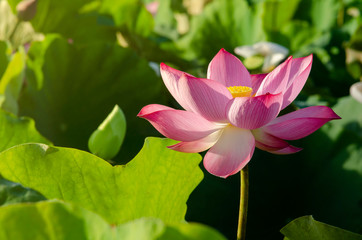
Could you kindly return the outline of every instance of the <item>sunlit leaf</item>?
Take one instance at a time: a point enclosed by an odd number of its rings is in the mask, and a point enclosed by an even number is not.
[[[178,37],[177,27],[177,23],[175,17],[175,16],[172,10],[172,0],[165,0],[161,2],[160,2],[157,13],[155,17],[155,31],[163,36],[166,36],[171,39],[176,40]]]
[[[0,104],[1,108],[17,115],[18,111],[18,104],[17,102],[21,88],[22,88],[25,74],[25,60],[26,56],[23,48],[20,48],[18,52],[13,55],[11,60],[8,65],[4,73],[0,79]]]
[[[0,79],[1,77],[5,71],[10,59],[9,58],[9,51],[11,51],[7,42],[3,41],[0,41]]]
[[[88,146],[91,152],[96,155],[104,159],[109,160],[113,158],[119,151],[124,139],[126,132],[126,120],[123,111],[116,105],[112,111],[107,117],[100,125],[92,134],[88,142]]]
[[[168,223],[177,223],[183,221],[186,210],[186,202],[193,189],[198,185],[202,178],[202,173],[198,167],[201,157],[197,154],[186,154],[167,149],[166,146],[171,145],[172,141],[166,139],[148,138],[143,148],[137,156],[125,166],[112,166],[104,160],[86,152],[74,149],[52,147],[40,144],[27,144],[14,147],[0,154],[0,173],[5,179],[18,182],[39,192],[49,199],[57,198],[76,204],[99,214],[111,223],[122,223],[134,219],[147,216],[159,218]]]
[[[315,0],[311,1],[311,8],[310,13],[313,24],[319,31],[325,31],[330,29],[335,24],[336,24],[337,19],[341,6],[341,1],[335,0]]]
[[[99,216],[94,213],[77,206],[59,201],[46,201],[33,204],[18,204],[0,208],[0,238],[3,240],[24,240],[33,239],[46,240],[54,238],[58,240],[80,239],[87,240],[167,240],[171,239],[176,240],[226,240],[223,236],[211,228],[200,224],[190,223],[191,224],[183,223],[168,225],[159,219],[151,218],[142,218],[118,226],[110,225]]]
[[[322,35],[313,27],[306,21],[295,20],[285,23],[281,29],[281,33],[288,39],[284,40],[291,51],[296,53],[298,57],[307,55],[314,51],[316,47],[323,47],[329,43],[330,37],[329,35]]]
[[[301,0],[268,0],[264,2],[264,10],[263,21],[264,29],[267,31],[279,31],[283,25],[289,22],[292,18]]]
[[[262,29],[262,21],[261,17],[263,9],[261,4],[256,4],[252,6],[249,6],[246,0],[232,0],[228,1],[218,0],[214,0],[204,8],[203,13],[193,18],[191,22],[191,31],[182,38],[178,43],[178,47],[185,52],[185,57],[191,60],[196,58],[204,64],[207,64],[218,51],[222,48],[232,52],[234,48],[238,46],[251,44],[265,39],[264,33]]]
[[[31,142],[36,142],[40,143],[51,144],[49,141],[39,134],[35,128],[34,120],[27,118],[18,118],[13,115],[2,110],[0,110],[0,152],[5,150],[16,145]],[[28,188],[25,188],[19,184],[3,179],[0,175],[0,205],[4,205],[21,202],[28,202],[37,201],[45,199],[43,196],[35,191]]]
[[[104,41],[115,41],[115,32],[113,28],[102,23],[102,16],[98,15],[97,11],[99,4],[94,5],[92,0],[66,0],[60,1],[42,0],[37,2],[37,8],[35,16],[30,22],[32,26],[37,32],[48,33],[61,33],[65,38],[70,38],[75,41],[85,42]],[[22,0],[8,0],[9,3],[14,12],[16,12],[16,6]],[[91,7],[87,6],[91,5]]]
[[[336,227],[314,220],[312,216],[305,216],[294,220],[287,225],[281,229],[281,233],[289,240],[306,240],[304,239],[313,240],[361,240],[362,236],[352,232],[347,231],[343,229]]]
[[[108,240],[115,239],[110,225],[107,224],[101,217],[94,213],[75,206],[57,201],[48,201],[32,204],[17,204],[5,206],[0,208],[0,223],[2,227],[0,229],[0,239],[9,240],[17,239],[20,240],[35,239],[44,240],[53,238],[60,240],[77,239]]]
[[[5,206],[11,204],[25,202],[34,202],[44,200],[46,199],[39,193],[29,188],[24,188],[21,184],[9,181],[1,177],[0,178],[0,206]]]
[[[146,36],[150,34],[153,30],[154,25],[154,21],[152,15],[147,10],[145,6],[141,0],[127,0],[119,1],[107,0],[103,0],[100,11],[104,13],[111,14],[114,20],[116,26],[128,29],[125,31],[131,31],[141,36]]]
[[[146,122],[135,117],[143,106],[153,102],[161,103],[164,96],[160,94],[162,81],[148,65],[147,61],[140,58],[132,49],[125,49],[115,44],[97,43],[83,45],[71,44],[61,37],[53,35],[48,35],[45,41],[33,43],[29,51],[27,78],[28,83],[19,100],[20,115],[30,116],[35,119],[39,131],[57,145],[75,147],[86,150],[89,136],[107,116],[117,103],[125,114],[130,130],[126,136],[121,153],[123,159],[130,159],[138,152],[144,138],[154,132]]]
[[[136,239],[149,240],[153,239],[166,240],[224,240],[225,238],[219,233],[215,230],[209,227],[196,223],[181,223],[169,225],[165,225],[162,221],[158,219],[147,218],[143,218],[121,225],[117,226],[117,231],[119,239],[126,240],[132,240]]]
[[[38,132],[35,127],[34,121],[31,119],[23,117],[22,118],[18,118],[13,115],[2,110],[0,110],[0,152],[16,145],[30,142],[50,144],[50,142],[41,135]]]

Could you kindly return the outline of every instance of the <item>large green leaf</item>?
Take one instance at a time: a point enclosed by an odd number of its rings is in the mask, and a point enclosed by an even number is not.
[[[225,238],[215,230],[198,223],[182,223],[167,225],[158,219],[146,218],[142,218],[122,225],[117,226],[117,230],[118,238],[124,240],[133,240],[135,239],[146,240],[156,239],[163,240],[224,240]]]
[[[0,206],[4,206],[10,204],[18,203],[23,202],[34,202],[38,201],[45,200],[44,196],[43,196],[39,193],[29,188],[24,188],[21,184],[9,181],[5,179],[0,176]]]
[[[35,127],[34,121],[31,119],[23,117],[22,118],[18,118],[13,115],[2,110],[0,110],[0,152],[16,145],[26,143],[32,142],[50,144],[50,142],[38,133]]]
[[[74,205],[57,201],[46,201],[33,204],[19,204],[0,208],[0,238],[3,240],[11,240],[15,239],[20,240],[36,239],[41,240],[55,239],[60,240],[128,240],[157,240],[167,240],[171,239],[176,240],[224,240],[225,238],[216,231],[208,227],[198,224],[193,224],[181,223],[173,225],[167,225],[158,219],[152,218],[144,218],[116,226],[111,226],[99,216],[94,213]]]
[[[17,101],[23,84],[25,72],[25,60],[26,56],[23,48],[20,48],[18,52],[13,55],[11,60],[8,65],[3,75],[0,79],[0,105],[2,109],[6,110],[15,114],[18,114],[18,105]]]
[[[170,0],[165,0],[161,2],[160,1],[157,11],[157,13],[154,19],[155,23],[155,32],[170,39],[176,40],[179,36],[178,32],[177,31],[177,24],[175,16],[172,8],[173,2],[177,2],[176,1]]]
[[[289,22],[292,18],[297,8],[300,1],[301,0],[268,0],[264,2],[264,4],[263,25],[265,30],[268,31],[279,31],[283,25]]]
[[[31,142],[36,142],[40,143],[51,144],[49,141],[39,134],[35,128],[34,120],[24,117],[18,118],[13,115],[2,110],[0,110],[0,152],[5,150],[16,145]],[[0,176],[0,205],[5,205],[19,202],[23,202],[36,201],[44,199],[40,194],[28,188],[23,188],[20,184],[9,181],[4,179]]]
[[[160,238],[160,240],[170,240],[168,239],[177,240],[225,240],[227,239],[215,230],[211,228],[203,226],[205,225],[192,223],[190,224],[180,224],[168,227],[165,232]]]
[[[1,77],[5,71],[10,59],[9,60],[9,56],[11,51],[9,48],[9,44],[8,43],[4,41],[0,41],[0,79]]]
[[[59,33],[68,38],[70,38],[75,41],[88,42],[103,40],[107,40],[115,41],[115,31],[112,27],[112,22],[109,24],[104,16],[100,16],[97,11],[99,7],[98,1],[88,0],[65,0],[61,1],[43,0],[41,1],[37,1],[37,5],[35,17],[31,21],[31,25],[37,32],[48,33]],[[13,11],[16,12],[16,5],[22,0],[8,0],[9,3]]]
[[[159,11],[155,19],[147,9],[141,0],[124,0],[120,1],[108,0],[103,0],[99,12],[110,15],[115,25],[120,32],[118,36],[122,36],[123,42],[131,48],[135,50],[137,54],[151,61],[158,62],[163,62],[167,61],[179,64],[180,65],[190,65],[188,62],[178,57],[169,51],[163,49],[163,43],[171,43],[167,37],[176,37],[176,29],[172,29],[175,25],[175,19],[169,14],[172,14],[169,1],[161,1]]]
[[[362,240],[362,235],[360,235],[320,222],[314,220],[312,216],[305,216],[294,220],[287,225],[281,229],[281,233],[285,236],[287,240],[307,240],[305,239],[312,240]]]
[[[186,202],[193,189],[198,185],[202,178],[202,173],[198,167],[201,157],[197,154],[189,154],[181,153],[165,148],[173,142],[167,139],[147,138],[142,150],[131,162],[123,166],[112,166],[105,161],[89,153],[74,149],[52,147],[40,144],[26,144],[15,147],[3,152],[0,156],[0,174],[8,180],[18,182],[39,192],[49,199],[56,198],[75,203],[85,208],[98,213],[111,223],[120,223],[146,216],[159,218],[168,223],[173,223],[183,221],[186,210]]]
[[[296,53],[298,57],[303,56],[310,54],[318,41],[318,39],[320,43],[321,34],[306,21],[295,20],[285,23],[281,29],[281,34],[286,39],[280,39],[280,43],[281,42],[291,50],[289,51]],[[321,44],[318,44],[318,48],[322,44],[327,45],[329,40],[327,41],[321,42]]]
[[[37,239],[41,240],[52,239],[62,240],[71,239],[83,240],[87,239],[98,240],[108,240],[115,239],[111,230],[111,226],[99,216],[91,212],[75,206],[57,201],[48,201],[31,204],[15,204],[0,208],[0,223],[2,227],[0,229],[0,239],[8,240],[17,239],[21,240],[32,239]]]
[[[50,35],[42,42],[33,43],[29,51],[29,55],[27,77],[28,83],[19,101],[20,115],[30,116],[36,120],[38,130],[57,145],[74,147],[86,150],[89,136],[107,116],[114,106],[118,104],[125,114],[128,126],[133,131],[128,131],[121,152],[122,158],[128,160],[136,154],[140,148],[145,137],[155,133],[144,120],[135,117],[142,107],[153,102],[161,103],[164,97],[161,93],[161,86],[162,82],[148,65],[147,61],[137,56],[133,50],[125,49],[115,44],[101,43],[96,43],[84,45],[70,44],[64,39],[58,36]]]
[[[336,23],[338,15],[341,5],[341,1],[335,0],[312,0],[311,2],[311,6],[310,13],[313,25],[320,31],[326,31],[333,27]]]
[[[262,28],[262,21],[261,17],[263,9],[261,4],[257,4],[249,6],[246,0],[233,0],[227,1],[219,0],[215,0],[206,6],[202,14],[193,18],[191,24],[191,29],[189,33],[179,41],[178,46],[181,50],[185,52],[185,56],[189,59],[197,59],[206,65],[221,48],[224,48],[229,51],[233,51],[234,48],[241,45],[251,44],[265,39],[265,38]]]
[[[296,19],[305,20],[309,22],[319,31],[330,31],[332,27],[334,27],[337,22],[338,17],[340,22],[343,18],[347,20],[346,16],[343,16],[345,10],[344,8],[348,4],[347,1],[331,0],[303,0],[297,11],[296,15]]]
[[[122,28],[127,31],[131,31],[137,35],[145,37],[149,35],[153,30],[154,25],[154,21],[152,15],[147,10],[141,0],[125,0],[121,1],[107,0],[103,0],[100,11],[106,13],[110,14],[113,18],[116,25]]]

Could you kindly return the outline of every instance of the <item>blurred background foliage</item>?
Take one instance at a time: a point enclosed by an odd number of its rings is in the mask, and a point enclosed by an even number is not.
[[[285,156],[277,156],[257,150],[250,164],[250,194],[247,239],[281,239],[280,229],[294,218],[311,214],[318,220],[362,234],[362,104],[349,96],[350,85],[361,80],[362,62],[362,2],[358,0],[161,0],[66,0],[60,1],[44,0],[35,2],[35,6],[21,9],[17,6],[21,0],[0,0],[0,104],[3,109],[18,116],[26,116],[34,119],[37,130],[55,145],[87,150],[88,138],[117,103],[123,111],[127,120],[127,134],[120,152],[112,161],[116,164],[126,163],[137,154],[146,136],[160,136],[149,123],[135,116],[144,105],[155,103],[179,107],[167,91],[159,75],[158,64],[164,62],[178,69],[205,78],[208,63],[222,47],[232,53],[236,47],[266,41],[277,43],[289,49],[289,54],[295,57],[302,57],[313,53],[314,59],[310,78],[291,108],[300,108],[312,105],[326,105],[332,107],[343,119],[326,124],[321,130],[293,144],[305,148],[301,153]],[[191,195],[188,203],[187,220],[200,222],[212,226],[232,240],[237,227],[239,176],[233,176],[225,180],[217,178],[205,172],[205,178]]]

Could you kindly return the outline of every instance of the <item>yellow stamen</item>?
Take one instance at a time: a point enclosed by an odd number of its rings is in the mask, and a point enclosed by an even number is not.
[[[228,87],[228,89],[234,98],[239,97],[250,97],[252,94],[252,88],[244,86],[231,86],[233,87]]]

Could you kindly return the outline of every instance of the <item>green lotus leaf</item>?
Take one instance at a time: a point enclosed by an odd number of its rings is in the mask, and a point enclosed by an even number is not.
[[[209,227],[199,224],[193,223],[165,224],[162,220],[154,218],[142,218],[116,226],[110,225],[102,218],[96,214],[83,208],[71,204],[56,200],[52,200],[30,204],[17,204],[0,208],[0,238],[3,240],[11,240],[15,239],[20,240],[36,239],[41,240],[55,239],[60,240],[127,240],[167,240],[171,239],[176,240],[226,240],[221,234]]]
[[[286,236],[285,240],[306,240],[304,239],[313,240],[344,240],[342,239],[349,240],[362,240],[362,235],[347,231],[343,229],[336,227],[314,220],[312,216],[305,216],[296,219],[291,222],[281,229],[281,233]]]
[[[14,147],[0,154],[0,174],[7,180],[14,181],[31,188],[42,194],[48,199],[55,198],[74,203],[80,206],[97,213],[106,219],[109,223],[117,224],[143,217],[158,217],[166,223],[178,223],[184,221],[186,210],[186,202],[190,194],[204,176],[198,166],[202,158],[197,154],[187,154],[174,151],[165,147],[175,142],[167,139],[147,138],[141,151],[134,159],[124,166],[113,166],[92,154],[75,149],[48,146],[43,144],[25,144]]]
[[[35,202],[43,200],[46,198],[39,193],[29,188],[24,188],[21,184],[9,181],[1,177],[0,178],[0,206],[5,206],[11,204],[25,202]]]
[[[0,109],[0,152],[5,150],[16,145],[30,142],[37,143],[52,144],[45,138],[36,130],[34,121],[32,119],[24,117],[18,118],[11,114],[4,111]]]
[[[18,52],[13,55],[11,60],[8,65],[4,73],[0,79],[0,104],[1,108],[17,115],[18,111],[18,105],[17,101],[24,81],[25,69],[25,59],[26,57],[24,49],[21,47]]]
[[[89,136],[108,115],[117,103],[123,111],[127,120],[127,127],[132,130],[126,136],[119,156],[123,159],[130,160],[140,150],[144,138],[155,133],[149,124],[136,116],[142,107],[153,102],[163,103],[164,96],[161,92],[162,81],[148,65],[147,61],[139,57],[133,50],[123,48],[116,44],[104,43],[95,43],[82,45],[72,44],[58,35],[48,35],[43,42],[34,42],[29,51],[27,65],[27,84],[22,93],[19,100],[19,114],[23,116],[30,116],[36,121],[38,130],[56,145],[70,147],[87,150]]]

